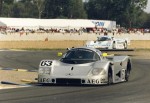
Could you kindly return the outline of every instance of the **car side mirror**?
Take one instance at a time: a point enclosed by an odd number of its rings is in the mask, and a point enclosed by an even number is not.
[[[67,50],[70,50],[70,48],[67,48]]]
[[[102,55],[105,59],[106,58],[110,60],[113,60],[114,58],[114,54],[112,54],[108,55],[107,53],[103,53]]]
[[[62,52],[58,52],[57,55],[59,57],[60,57],[64,54]]]
[[[104,57],[107,57],[109,55],[106,53],[102,53],[103,58]]]

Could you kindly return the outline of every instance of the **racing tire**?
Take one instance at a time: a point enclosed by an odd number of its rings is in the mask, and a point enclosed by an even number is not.
[[[125,72],[125,80],[128,81],[129,81],[129,79],[131,68],[131,62],[129,61],[128,60],[127,69]]]
[[[116,49],[115,41],[114,43],[113,41],[112,48],[112,49]]]
[[[125,41],[124,45],[124,49],[127,49],[127,43]]]
[[[108,81],[107,85],[109,85],[113,84],[112,73],[108,73]]]
[[[127,69],[125,72],[125,79],[128,83],[129,79],[130,71]]]

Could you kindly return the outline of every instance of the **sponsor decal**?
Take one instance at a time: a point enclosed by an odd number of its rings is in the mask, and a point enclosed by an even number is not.
[[[91,22],[95,24],[95,26],[104,26],[106,24],[103,22],[97,21],[93,21]]]
[[[49,78],[39,78],[39,82],[44,83],[52,83],[51,79]]]
[[[52,65],[52,61],[42,61],[41,64],[41,66],[51,66]]]
[[[87,84],[99,84],[100,82],[100,80],[98,79],[88,79],[87,82]]]

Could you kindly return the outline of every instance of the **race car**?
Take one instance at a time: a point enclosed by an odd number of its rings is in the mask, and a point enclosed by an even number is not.
[[[100,48],[103,49],[127,49],[127,46],[130,45],[130,40],[128,38],[124,39],[117,39],[113,37],[109,36],[101,36],[96,38],[98,39],[95,41],[90,41],[86,42],[86,47]]]
[[[107,53],[103,53],[97,49],[93,48],[86,47],[83,47],[79,48],[72,48],[67,51],[62,57],[61,59],[57,60],[53,60],[49,59],[45,60],[42,60],[39,65],[38,76],[38,83],[43,84],[67,84],[80,85],[109,85],[115,83],[124,82],[129,80],[129,77],[132,65],[131,64],[131,60],[129,56],[120,56],[108,55]],[[59,56],[63,54],[59,53]]]

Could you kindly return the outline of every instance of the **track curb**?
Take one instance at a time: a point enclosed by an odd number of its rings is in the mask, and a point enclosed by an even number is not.
[[[30,83],[34,83],[36,81],[25,79],[21,79],[21,82]]]
[[[33,70],[21,69],[17,68],[19,69],[11,68],[4,68],[0,67],[0,70],[6,70],[10,71],[8,70],[12,71],[25,72],[37,72],[37,70]]]
[[[26,86],[29,87],[33,85],[25,84],[19,84],[14,82],[6,81],[1,81],[1,84],[12,85],[22,86]]]

